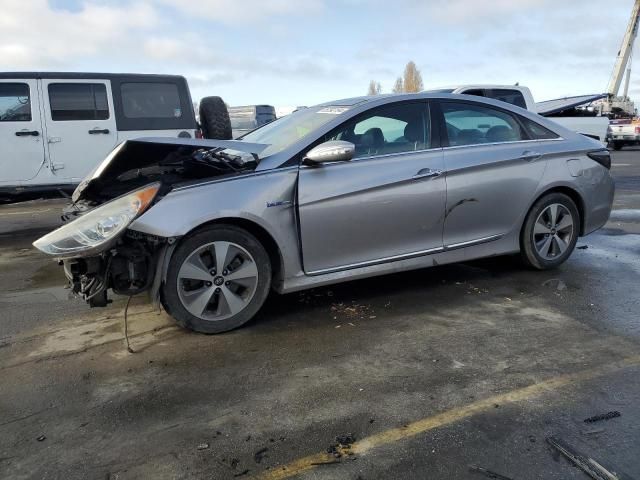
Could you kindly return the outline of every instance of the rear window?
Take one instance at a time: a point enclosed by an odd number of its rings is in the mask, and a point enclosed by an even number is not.
[[[521,117],[520,118],[523,124],[532,139],[554,139],[559,138],[559,135],[537,123],[527,118]]]
[[[526,109],[526,103],[523,94],[519,90],[503,89],[492,89],[487,91],[486,96],[490,98],[508,103]]]
[[[181,118],[183,114],[177,85],[170,83],[121,83],[121,94],[124,116],[131,119],[150,118],[160,119],[175,118]]]
[[[12,122],[31,121],[30,91],[28,85],[24,83],[0,83],[0,122]]]
[[[52,120],[56,121],[93,120],[105,120],[109,118],[109,111],[105,84],[79,83],[53,83],[48,86],[49,98]]]

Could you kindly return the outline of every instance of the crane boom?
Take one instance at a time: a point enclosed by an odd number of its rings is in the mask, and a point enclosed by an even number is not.
[[[638,32],[638,25],[640,18],[640,0],[635,0],[635,4],[632,13],[623,41],[614,66],[607,93],[613,97],[617,96],[619,90],[624,76],[626,67]]]

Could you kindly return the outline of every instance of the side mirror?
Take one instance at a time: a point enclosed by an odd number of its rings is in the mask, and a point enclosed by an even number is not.
[[[348,161],[352,159],[355,153],[355,146],[353,143],[346,141],[335,140],[325,142],[310,150],[303,159],[303,164],[312,165],[321,163],[343,161]]]

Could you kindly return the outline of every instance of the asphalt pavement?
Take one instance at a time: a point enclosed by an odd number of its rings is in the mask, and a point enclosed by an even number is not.
[[[184,331],[140,297],[133,300],[129,316],[133,354],[127,352],[123,339],[123,297],[104,309],[89,309],[82,300],[70,298],[60,267],[32,249],[31,242],[60,223],[58,215],[64,200],[50,200],[0,206],[0,478],[23,479],[236,479],[446,479],[501,478],[471,471],[474,465],[513,480],[589,478],[547,444],[547,437],[557,437],[623,478],[640,478],[640,320],[640,148],[614,152],[612,172],[617,184],[614,211],[606,227],[582,239],[569,261],[553,272],[525,271],[513,258],[496,258],[376,278],[282,296],[272,295],[258,317],[240,330],[212,337]],[[585,422],[589,418],[611,412],[611,418]]]

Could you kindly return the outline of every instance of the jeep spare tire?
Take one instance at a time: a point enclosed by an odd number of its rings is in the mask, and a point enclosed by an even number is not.
[[[232,139],[232,132],[230,120],[227,108],[221,97],[215,96],[204,97],[200,102],[199,109],[200,123],[203,137],[209,139],[218,139],[225,140]]]

